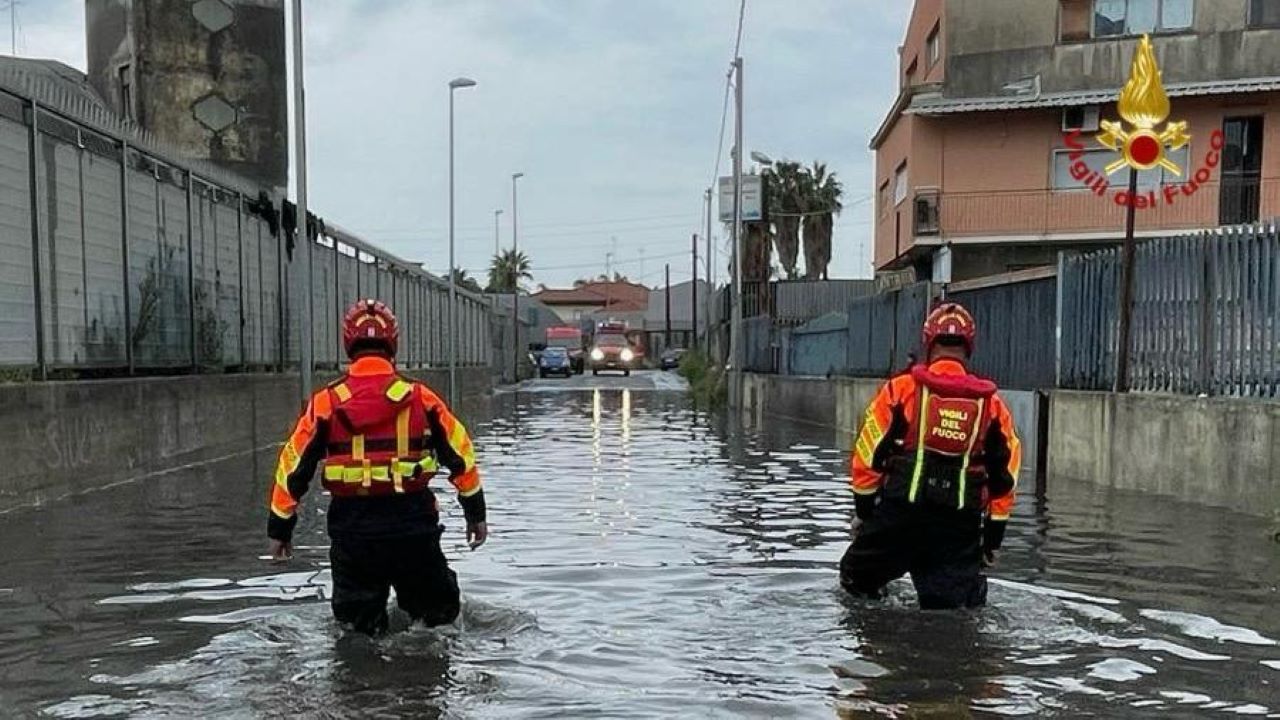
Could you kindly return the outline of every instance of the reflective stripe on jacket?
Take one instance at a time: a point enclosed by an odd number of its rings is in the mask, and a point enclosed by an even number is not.
[[[851,458],[853,490],[861,496],[880,492],[891,474],[900,475],[908,501],[919,501],[922,482],[941,473],[955,481],[948,489],[958,508],[969,507],[976,495],[994,520],[1006,520],[1012,510],[1021,460],[1021,447],[1009,409],[992,387],[985,393],[984,382],[969,374],[960,361],[945,359],[894,377],[882,387],[868,407]],[[921,380],[928,378],[936,386],[931,389]]]

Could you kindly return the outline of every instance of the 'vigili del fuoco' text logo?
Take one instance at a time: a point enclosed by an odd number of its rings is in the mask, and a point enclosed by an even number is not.
[[[1179,198],[1193,195],[1212,178],[1212,169],[1220,163],[1224,137],[1220,129],[1210,135],[1209,149],[1201,165],[1182,182],[1169,182],[1167,178],[1157,189],[1142,189],[1131,195],[1126,186],[1111,193],[1109,176],[1126,167],[1137,171],[1162,170],[1177,178],[1183,178],[1183,170],[1168,154],[1187,146],[1191,139],[1185,121],[1166,121],[1170,113],[1170,102],[1162,83],[1161,75],[1149,37],[1143,35],[1132,59],[1130,75],[1118,98],[1118,112],[1125,122],[1102,120],[1096,142],[1120,156],[1099,171],[1084,161],[1085,149],[1079,129],[1068,130],[1065,139],[1071,161],[1069,171],[1072,177],[1099,196],[1105,197],[1110,193],[1115,203],[1122,206],[1132,205],[1137,209],[1150,209],[1160,204],[1173,205]]]

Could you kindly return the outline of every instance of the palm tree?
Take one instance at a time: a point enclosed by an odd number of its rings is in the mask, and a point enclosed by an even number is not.
[[[482,292],[482,288],[473,278],[469,277],[466,270],[461,268],[455,268],[453,271],[453,281],[456,287],[478,293]]]
[[[831,259],[834,218],[843,208],[841,203],[842,187],[834,172],[828,174],[826,164],[815,161],[807,173],[803,189],[808,209],[803,221],[803,237],[807,280],[828,279],[828,267]]]
[[[488,291],[498,293],[512,293],[523,280],[532,280],[531,265],[529,260],[525,253],[508,249],[493,257],[489,270]]]
[[[772,170],[766,170],[769,210],[776,233],[774,241],[782,267],[788,279],[797,279],[797,263],[800,241],[801,219],[807,205],[804,191],[804,177],[808,172],[800,163],[789,161],[778,161]]]

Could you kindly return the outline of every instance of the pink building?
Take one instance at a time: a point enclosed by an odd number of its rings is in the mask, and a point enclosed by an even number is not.
[[[1191,143],[1168,156],[1183,169],[1181,177],[1160,168],[1139,174],[1140,197],[1156,201],[1136,212],[1139,237],[1276,218],[1280,211],[1280,0],[976,0],[917,0],[900,53],[900,94],[870,144],[876,155],[875,265],[879,271],[911,268],[927,279],[936,261],[949,251],[954,281],[1052,263],[1061,249],[1094,247],[1117,242],[1123,235],[1125,209],[1114,195],[1127,186],[1127,169],[1111,174],[1106,192],[1094,193],[1070,171],[1076,159],[1097,170],[1119,157],[1096,142],[1099,120],[1119,120],[1115,102],[1127,78],[1139,35],[1150,33],[1172,107],[1169,120],[1187,120]],[[1078,127],[1085,154],[1072,158],[1066,134]]]

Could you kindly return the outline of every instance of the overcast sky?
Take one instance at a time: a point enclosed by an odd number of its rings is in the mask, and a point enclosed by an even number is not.
[[[660,284],[665,262],[671,262],[673,281],[690,277],[690,233],[702,233],[702,194],[714,175],[726,74],[734,46],[739,0],[305,0],[311,204],[321,215],[408,259],[423,260],[437,273],[447,267],[448,80],[463,74],[479,84],[456,95],[458,263],[482,278],[494,249],[493,210],[502,208],[501,242],[511,243],[511,172],[525,172],[519,191],[520,244],[533,261],[536,281],[555,286],[601,272],[616,237],[616,268],[649,284]],[[826,161],[844,182],[846,211],[836,222],[832,277],[869,277],[873,163],[866,143],[894,97],[897,53],[911,5],[904,0],[748,0],[742,46],[745,68],[745,146],[773,157]],[[85,69],[83,0],[25,0],[19,5],[20,55],[55,58]],[[720,170],[727,172],[733,120],[730,115]],[[723,228],[713,228],[723,254]]]

